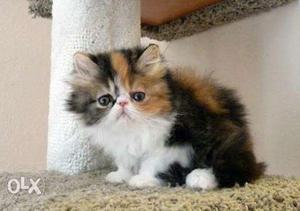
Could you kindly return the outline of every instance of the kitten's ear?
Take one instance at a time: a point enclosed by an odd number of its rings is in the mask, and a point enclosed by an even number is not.
[[[138,66],[139,68],[143,68],[149,65],[155,64],[160,62],[161,61],[160,50],[158,45],[154,44],[150,44],[144,51],[138,60]]]
[[[73,59],[75,69],[75,73],[85,77],[92,77],[97,76],[98,73],[99,75],[99,66],[95,63],[94,63],[90,57],[90,55],[84,53],[78,52],[74,54]]]

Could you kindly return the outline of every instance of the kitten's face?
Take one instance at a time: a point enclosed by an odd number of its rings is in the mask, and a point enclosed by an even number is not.
[[[165,77],[166,71],[161,61],[158,45],[151,45],[144,51],[137,49],[133,50],[115,51],[108,54],[102,54],[94,56],[77,53],[74,57],[75,72],[73,74],[70,83],[72,87],[72,92],[68,100],[68,104],[69,110],[80,115],[87,125],[91,125],[99,123],[104,124],[122,124],[141,123],[157,117],[167,117],[172,112],[172,105],[170,99],[170,91]]]

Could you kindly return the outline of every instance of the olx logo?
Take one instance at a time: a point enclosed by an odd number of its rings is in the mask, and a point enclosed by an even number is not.
[[[32,179],[33,178],[20,177],[20,179],[13,178],[8,181],[7,186],[8,191],[12,194],[16,194],[23,190],[27,190],[29,194],[35,193],[36,194],[40,195],[41,193],[41,191],[39,187],[41,179],[42,178]]]

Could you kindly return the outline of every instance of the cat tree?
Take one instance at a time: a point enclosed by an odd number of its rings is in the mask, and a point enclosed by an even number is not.
[[[253,14],[283,5],[294,0],[259,0],[255,1],[241,0],[210,0],[207,2],[218,2],[207,7],[199,9],[180,17],[159,25],[150,25],[144,24],[140,28],[140,0],[66,0],[62,1],[56,0],[28,0],[30,3],[30,12],[36,16],[53,18],[52,39],[52,59],[50,93],[49,127],[48,138],[48,153],[47,158],[48,169],[56,170],[70,174],[77,173],[83,171],[103,167],[109,165],[109,161],[100,152],[90,145],[88,138],[81,131],[81,129],[77,122],[69,113],[65,111],[64,103],[68,92],[68,87],[64,81],[69,73],[72,71],[72,56],[76,51],[99,52],[114,48],[135,46],[140,43],[140,32],[144,36],[160,40],[170,40],[179,38],[203,31],[213,26],[228,23]],[[150,2],[147,0],[141,0],[141,4]]]
[[[65,100],[69,91],[69,86],[64,82],[73,68],[73,54],[78,51],[90,52],[91,53],[106,51],[115,48],[137,46],[140,42],[140,4],[139,0],[83,0],[53,0],[52,15],[53,13],[52,32],[52,41],[50,97],[49,118],[48,145],[47,164],[48,170],[55,170],[71,174],[106,166],[108,162],[101,152],[90,145],[89,138],[83,133],[82,129],[76,120],[70,113],[65,110]]]

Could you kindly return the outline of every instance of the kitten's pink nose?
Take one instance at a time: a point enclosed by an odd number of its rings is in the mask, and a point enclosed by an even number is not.
[[[118,97],[117,100],[117,104],[122,107],[124,108],[128,103],[129,102],[127,97],[122,95]]]
[[[128,103],[128,101],[126,100],[121,100],[123,101],[119,101],[118,103],[121,107],[125,107]]]

